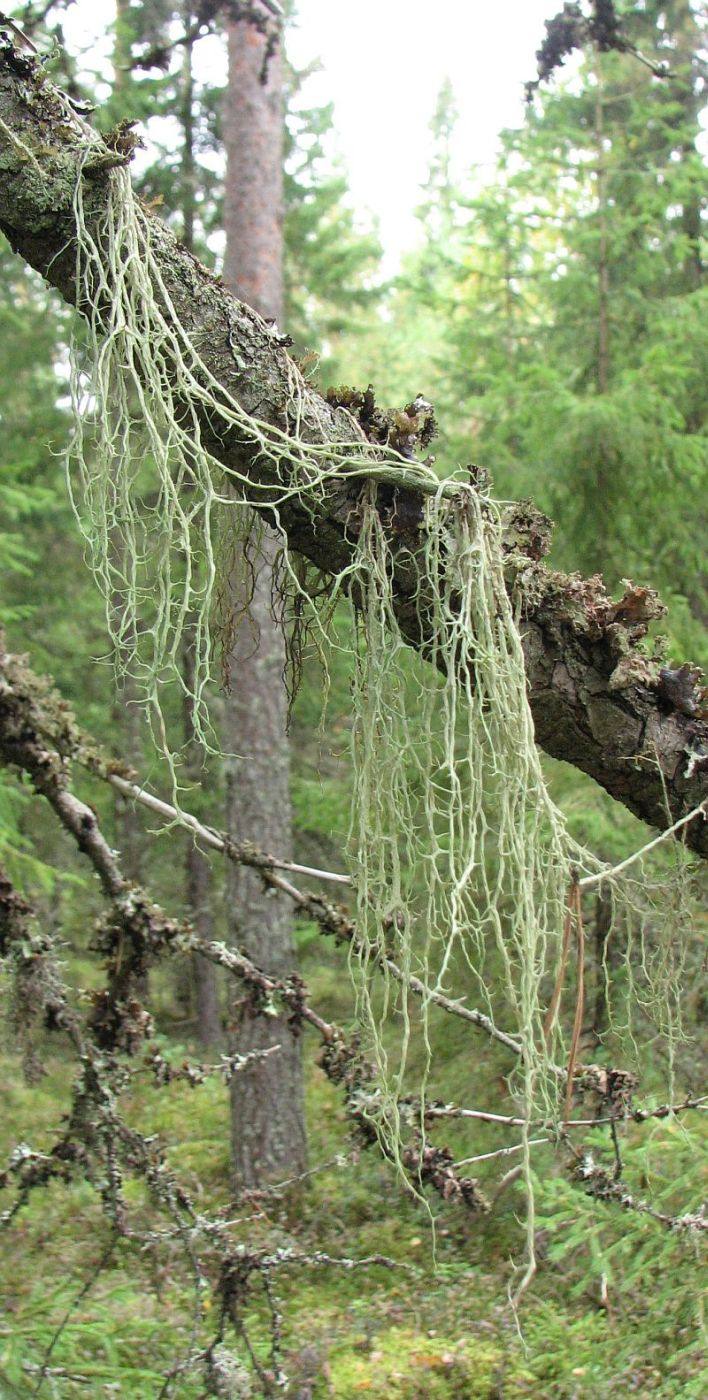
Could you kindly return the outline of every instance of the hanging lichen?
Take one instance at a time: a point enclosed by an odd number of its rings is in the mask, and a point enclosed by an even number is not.
[[[84,211],[84,180],[80,176],[75,191],[77,301],[88,325],[88,334],[72,347],[71,391],[76,428],[69,458],[69,486],[93,566],[106,600],[108,625],[120,666],[136,675],[160,731],[160,688],[168,678],[180,683],[179,647],[188,618],[194,628],[195,726],[202,741],[209,722],[203,691],[210,673],[209,622],[219,574],[216,550],[221,512],[229,510],[229,548],[236,530],[246,530],[245,486],[252,497],[260,491],[275,520],[283,503],[294,496],[312,509],[328,478],[346,473],[389,479],[400,472],[400,459],[390,460],[363,442],[306,444],[300,438],[302,400],[299,376],[292,366],[286,433],[247,413],[212,376],[181,325],[159,267],[151,236],[152,221],[136,201],[126,168],[111,171],[108,199],[101,217],[89,225]],[[204,444],[200,414],[251,445],[281,486],[256,482],[214,460]],[[438,489],[434,474],[417,463],[409,464],[411,484],[429,493]]]
[[[152,247],[149,219],[134,199],[127,172],[115,170],[103,223],[90,231],[84,216],[82,179],[75,188],[78,300],[90,324],[85,356],[75,352],[72,385],[76,424],[69,471],[73,497],[104,597],[116,656],[141,682],[158,740],[167,751],[160,699],[166,681],[183,685],[179,654],[183,632],[189,624],[195,655],[194,702],[196,728],[203,740],[208,730],[206,690],[212,667],[210,623],[219,591],[219,554],[244,533],[257,484],[212,458],[202,440],[201,415],[224,434],[235,431],[272,470],[264,496],[272,519],[292,496],[312,511],[332,476],[358,477],[352,508],[353,557],[327,591],[355,608],[357,647],[353,665],[354,796],[348,853],[356,891],[359,937],[351,958],[360,1014],[381,1080],[365,1107],[385,1150],[402,1169],[399,1099],[406,1085],[413,1025],[428,1048],[420,1089],[420,1132],[424,1127],[425,1082],[430,1063],[427,1020],[434,995],[455,998],[454,972],[463,962],[490,1015],[494,1009],[491,968],[501,968],[508,1034],[520,1048],[515,1088],[523,1104],[521,1146],[528,1201],[526,1278],[532,1272],[534,1223],[529,1141],[533,1120],[562,1120],[568,1056],[556,1003],[549,1017],[549,998],[560,1002],[569,950],[568,891],[602,874],[601,864],[575,844],[546,788],[526,693],[522,640],[504,580],[501,510],[477,485],[439,482],[431,468],[394,456],[390,443],[306,444],[299,435],[302,409],[298,377],[293,373],[285,432],[249,415],[214,379],[179,323]],[[397,521],[382,508],[381,480],[424,492],[427,504],[415,527],[422,546],[409,565],[419,583],[411,590],[426,645],[424,659],[411,653],[397,618],[392,541]],[[665,933],[642,952],[646,999],[673,1041],[677,1032],[676,961],[680,945],[676,922],[664,922]],[[284,537],[280,572],[326,643],[324,624]],[[642,921],[627,911],[644,904],[628,881],[613,883],[611,897],[633,939]],[[398,1028],[395,1052],[389,1031]]]

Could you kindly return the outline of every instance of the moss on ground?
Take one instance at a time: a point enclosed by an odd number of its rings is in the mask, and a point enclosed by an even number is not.
[[[368,1396],[375,1400],[480,1400],[547,1395],[563,1400],[594,1400],[632,1394],[666,1400],[697,1400],[703,1395],[696,1312],[691,1300],[692,1259],[678,1257],[660,1274],[667,1237],[654,1229],[620,1252],[608,1249],[610,1310],[600,1310],[590,1249],[583,1250],[584,1196],[549,1198],[544,1266],[517,1324],[506,1302],[519,1235],[514,1195],[497,1218],[465,1224],[453,1211],[438,1221],[435,1260],[428,1219],[379,1160],[350,1142],[336,1093],[316,1069],[308,1078],[312,1164],[323,1164],[303,1198],[289,1207],[261,1201],[234,1209],[227,1186],[227,1097],[219,1079],[193,1090],[180,1083],[158,1091],[145,1075],[137,1078],[126,1101],[130,1119],[165,1142],[169,1159],[205,1213],[228,1212],[234,1240],[272,1248],[283,1245],[340,1256],[387,1255],[402,1267],[349,1272],[334,1267],[282,1272],[276,1281],[284,1318],[283,1349],[292,1395],[307,1394],[314,1400]],[[187,1353],[195,1321],[208,1341],[217,1302],[208,1292],[197,1299],[176,1240],[138,1251],[121,1240],[110,1264],[84,1298],[79,1296],[109,1239],[95,1189],[82,1181],[67,1188],[58,1183],[35,1193],[6,1234],[0,1280],[6,1311],[0,1326],[0,1396],[31,1396],[47,1348],[67,1311],[70,1318],[50,1357],[51,1372],[41,1394],[61,1400],[90,1396],[148,1400],[159,1395],[166,1369]],[[50,1054],[46,1079],[30,1087],[22,1084],[15,1059],[0,1059],[1,1134],[11,1147],[24,1140],[43,1151],[50,1147],[60,1112],[68,1105],[69,1069]],[[147,1226],[155,1218],[141,1184],[127,1184],[133,1224]],[[180,1376],[172,1393],[179,1400],[195,1400],[205,1393],[200,1375]],[[266,1348],[266,1322],[254,1293],[247,1320],[257,1345]],[[616,1234],[632,1233],[634,1217],[609,1215]],[[632,1274],[634,1253],[641,1277]]]

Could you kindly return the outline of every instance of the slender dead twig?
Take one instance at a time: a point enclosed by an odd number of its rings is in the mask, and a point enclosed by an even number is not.
[[[352,882],[348,875],[292,862],[264,853],[249,842],[235,842],[229,837],[202,823],[193,815],[164,801],[137,784],[113,772],[106,774],[109,783],[126,798],[138,803],[162,817],[192,831],[200,843],[225,855],[237,863],[250,865],[257,869],[285,870],[327,882],[351,886]]]
[[[704,800],[691,811],[621,862],[614,866],[608,866],[599,872],[583,877],[577,882],[581,891],[597,886],[621,873],[656,847],[677,834],[683,828],[700,817],[708,820],[708,801]]]
[[[259,870],[265,882],[271,887],[285,894],[304,911],[311,914],[324,932],[358,946],[358,938],[354,922],[318,896],[301,890],[276,872],[282,870],[302,873],[320,879],[351,884],[350,877],[285,861],[261,851],[250,842],[236,843],[210,828],[206,827],[190,814],[184,813],[116,774],[108,773],[105,778],[119,791],[167,819],[176,821],[194,831],[197,839],[236,863],[248,865]],[[407,985],[416,995],[477,1026],[520,1057],[522,1050],[520,1043],[495,1025],[485,1013],[466,1007],[461,1003],[429,988],[419,979],[403,972],[391,958],[383,958],[382,963],[394,979]]]
[[[525,1146],[532,1147],[538,1145],[550,1143],[554,1140],[549,1137],[530,1139],[527,1144],[523,1143],[514,1144],[485,1153],[472,1156],[456,1161],[454,1165],[456,1170],[468,1165],[510,1155],[525,1149]]]
[[[34,1397],[39,1395],[47,1378],[50,1358],[63,1334],[71,1316],[92,1289],[100,1276],[110,1262],[115,1250],[118,1235],[114,1232],[106,1248],[102,1253],[95,1267],[88,1276],[80,1290],[71,1302],[56,1329],[46,1349],[43,1360],[39,1368],[39,1378],[36,1386],[32,1393]]]

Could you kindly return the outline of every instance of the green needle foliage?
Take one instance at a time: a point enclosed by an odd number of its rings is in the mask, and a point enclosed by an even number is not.
[[[428,184],[435,194],[422,206],[424,246],[406,268],[405,284],[393,304],[394,332],[412,315],[412,340],[424,333],[433,347],[433,372],[425,382],[446,429],[445,462],[475,459],[492,465],[498,492],[513,498],[529,495],[557,520],[556,553],[560,566],[604,572],[613,586],[624,575],[653,580],[671,604],[673,634],[679,648],[700,653],[708,608],[702,564],[706,526],[704,485],[708,462],[705,385],[708,351],[703,229],[705,165],[697,145],[705,79],[705,22],[688,0],[628,8],[623,23],[632,43],[669,74],[658,78],[631,53],[586,51],[580,71],[565,87],[557,80],[538,89],[523,128],[505,132],[495,178],[452,187],[445,151],[454,114],[443,92],[433,128],[436,146]],[[417,376],[417,350],[402,337],[401,361]]]

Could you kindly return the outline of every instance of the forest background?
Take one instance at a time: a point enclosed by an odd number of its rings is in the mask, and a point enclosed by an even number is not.
[[[318,384],[374,384],[379,403],[403,405],[421,393],[434,402],[443,433],[434,450],[441,475],[471,459],[490,468],[499,498],[530,497],[556,521],[553,559],[558,567],[603,573],[612,590],[628,577],[659,589],[670,610],[662,625],[671,659],[705,661],[706,316],[702,248],[705,169],[697,148],[705,80],[705,21],[687,0],[622,7],[635,47],[678,77],[660,79],[634,55],[587,50],[571,83],[555,77],[535,91],[524,127],[503,133],[497,171],[453,182],[450,159],[455,99],[445,86],[432,117],[434,152],[419,208],[420,240],[393,284],[382,279],[375,229],[363,227],[329,152],[330,110],[301,108],[299,74],[290,71],[286,147],[286,317],[295,355]],[[278,1191],[251,1198],[234,1233],[264,1248],[356,1257],[382,1253],[421,1272],[373,1270],[365,1286],[332,1266],[281,1287],[285,1320],[279,1344],[292,1395],[700,1395],[699,1312],[693,1244],[654,1219],[585,1197],[546,1157],[539,1158],[538,1236],[543,1269],[523,1310],[521,1343],[505,1296],[520,1244],[514,1182],[488,1217],[442,1207],[433,1270],[427,1217],[389,1170],[350,1136],[339,1098],[317,1064],[308,1053],[309,1187],[297,1204]],[[134,695],[116,692],[102,614],[57,462],[68,438],[67,353],[70,313],[5,249],[0,262],[0,361],[2,369],[1,616],[9,652],[30,651],[33,669],[51,674],[88,732],[169,798]],[[204,1394],[204,1379],[180,1373],[162,1393],[163,1376],[189,1344],[193,1284],[176,1245],[158,1240],[137,1259],[123,1242],[99,1269],[107,1243],[94,1185],[56,1183],[32,1196],[7,1236],[9,1317],[0,1348],[0,1380],[9,1393]],[[96,113],[102,129],[138,117],[149,144],[138,168],[138,186],[213,265],[221,226],[221,92],[199,81],[182,52],[168,55],[166,70],[133,68],[135,56],[167,42],[192,13],[161,4],[116,8],[112,93]],[[78,985],[99,985],[89,946],[98,906],[91,880],[24,784],[0,771],[0,861],[62,946],[62,961]],[[306,665],[292,720],[292,789],[298,861],[339,869],[349,822],[349,680],[335,668],[323,729],[320,670]],[[138,1079],[130,1086],[130,1114],[166,1144],[168,1166],[185,1174],[207,1212],[229,1207],[227,1102],[219,1078],[196,1087],[177,1080],[162,1095]],[[11,1146],[47,1150],[60,1104],[68,1106],[71,1070],[49,1036],[18,1026],[27,1084],[10,1049],[4,1061],[6,1127]],[[627,1135],[623,1160],[636,1193],[671,1218],[696,1208],[700,1124],[675,1117]],[[175,913],[188,912],[185,839],[173,828],[157,837],[150,820],[87,781],[85,792],[153,898]],[[548,779],[578,838],[613,863],[644,843],[647,830],[579,773],[548,761]],[[195,1021],[191,977],[161,970],[151,976],[152,1044],[162,1061],[178,1068],[214,1030]],[[311,1002],[327,1020],[345,1024],[351,1014],[341,952],[302,919],[295,939]],[[677,1046],[672,1094],[698,1093],[699,947],[706,914],[692,902],[681,993],[689,1043]],[[443,1102],[464,1100],[470,1071],[468,1042],[452,1019],[436,1031],[434,1092]],[[596,1048],[608,1031],[601,973],[603,917],[596,909],[586,1035]],[[477,1103],[499,1112],[506,1064],[491,1041],[479,1050]],[[641,1044],[642,1096],[660,1103],[667,1079],[663,1045],[653,1036]],[[253,1295],[245,1314],[261,1386],[272,1337],[272,1313]],[[224,773],[214,757],[189,806],[219,827]],[[61,27],[63,7],[20,7],[16,15],[40,42]],[[457,1159],[499,1150],[494,1126],[481,1124],[472,1139],[450,1132]],[[211,905],[217,936],[224,919],[222,870],[213,863]],[[60,82],[76,95],[86,87],[63,53],[56,58]],[[167,715],[176,748],[185,721],[176,697]],[[234,1373],[224,1394],[246,1394],[250,1381]],[[199,1325],[208,1329],[209,1299],[202,1299]],[[134,1209],[149,1214],[137,1186]]]

